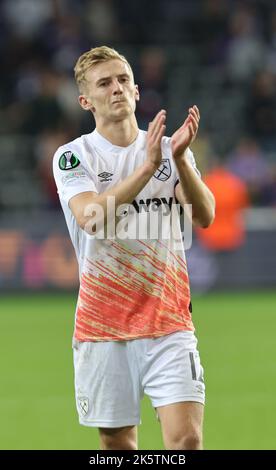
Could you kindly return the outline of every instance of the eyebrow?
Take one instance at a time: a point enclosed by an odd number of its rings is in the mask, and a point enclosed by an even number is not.
[[[107,77],[102,77],[96,81],[96,85],[100,84],[103,81],[109,80],[112,77],[110,76],[105,76]],[[117,75],[118,78],[123,78],[125,77],[130,78],[130,75],[128,73],[125,73]]]

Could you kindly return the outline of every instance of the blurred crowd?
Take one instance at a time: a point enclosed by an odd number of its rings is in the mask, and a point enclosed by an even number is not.
[[[207,176],[217,168],[223,169],[241,181],[247,188],[249,203],[258,206],[276,206],[276,0],[241,1],[229,0],[136,0],[0,0],[0,52],[2,68],[0,79],[0,136],[2,152],[5,156],[5,174],[1,176],[0,205],[5,209],[12,199],[6,196],[4,181],[20,190],[23,179],[31,174],[37,191],[44,195],[40,203],[49,208],[59,207],[51,167],[52,156],[58,146],[94,128],[93,117],[81,110],[77,102],[77,90],[74,82],[73,67],[80,54],[92,47],[105,44],[116,48],[127,57],[133,68],[141,94],[137,115],[140,127],[146,129],[150,119],[163,107],[171,112],[171,128],[180,124],[189,105],[197,103],[202,111],[201,130],[193,148],[202,173]],[[20,198],[14,198],[20,204],[24,199],[22,189]]]

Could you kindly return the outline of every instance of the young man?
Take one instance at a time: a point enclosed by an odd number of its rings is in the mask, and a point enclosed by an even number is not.
[[[202,449],[202,431],[204,396],[203,370],[201,366],[190,312],[191,308],[188,277],[183,246],[179,241],[181,234],[179,220],[161,216],[171,211],[173,202],[192,205],[193,221],[206,228],[214,218],[214,197],[199,177],[189,146],[197,134],[199,122],[199,112],[196,106],[191,107],[186,121],[170,138],[164,137],[166,112],[162,109],[149,125],[147,133],[138,129],[135,113],[139,92],[130,66],[125,58],[114,50],[104,46],[92,49],[81,56],[75,65],[75,76],[80,91],[79,102],[83,109],[92,113],[96,123],[96,130],[59,148],[54,157],[54,174],[61,203],[80,267],[80,290],[76,309],[74,339],[73,338],[76,401],[81,425],[99,427],[101,449],[137,449],[136,427],[140,422],[140,401],[144,393],[148,395],[157,411],[162,429],[164,444],[167,449]],[[128,218],[129,236],[125,236],[126,231],[116,229]],[[173,224],[179,238],[171,236]],[[148,231],[148,224],[152,216],[155,222]],[[114,223],[113,231],[107,226]],[[152,229],[156,236],[151,237]]]

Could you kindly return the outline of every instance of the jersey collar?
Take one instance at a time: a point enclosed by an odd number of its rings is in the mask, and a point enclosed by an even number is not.
[[[141,132],[139,129],[138,135],[134,142],[130,145],[126,147],[117,146],[112,144],[110,141],[105,138],[95,129],[92,133],[92,138],[93,144],[101,150],[103,151],[107,151],[113,153],[119,153],[123,151],[127,151],[131,148],[135,146],[140,138]]]

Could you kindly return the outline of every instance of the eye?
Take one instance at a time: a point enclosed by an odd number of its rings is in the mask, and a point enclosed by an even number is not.
[[[100,87],[104,87],[107,86],[107,82],[101,82],[99,85]]]
[[[118,80],[122,83],[124,83],[128,81],[128,78],[126,77],[122,77]]]

